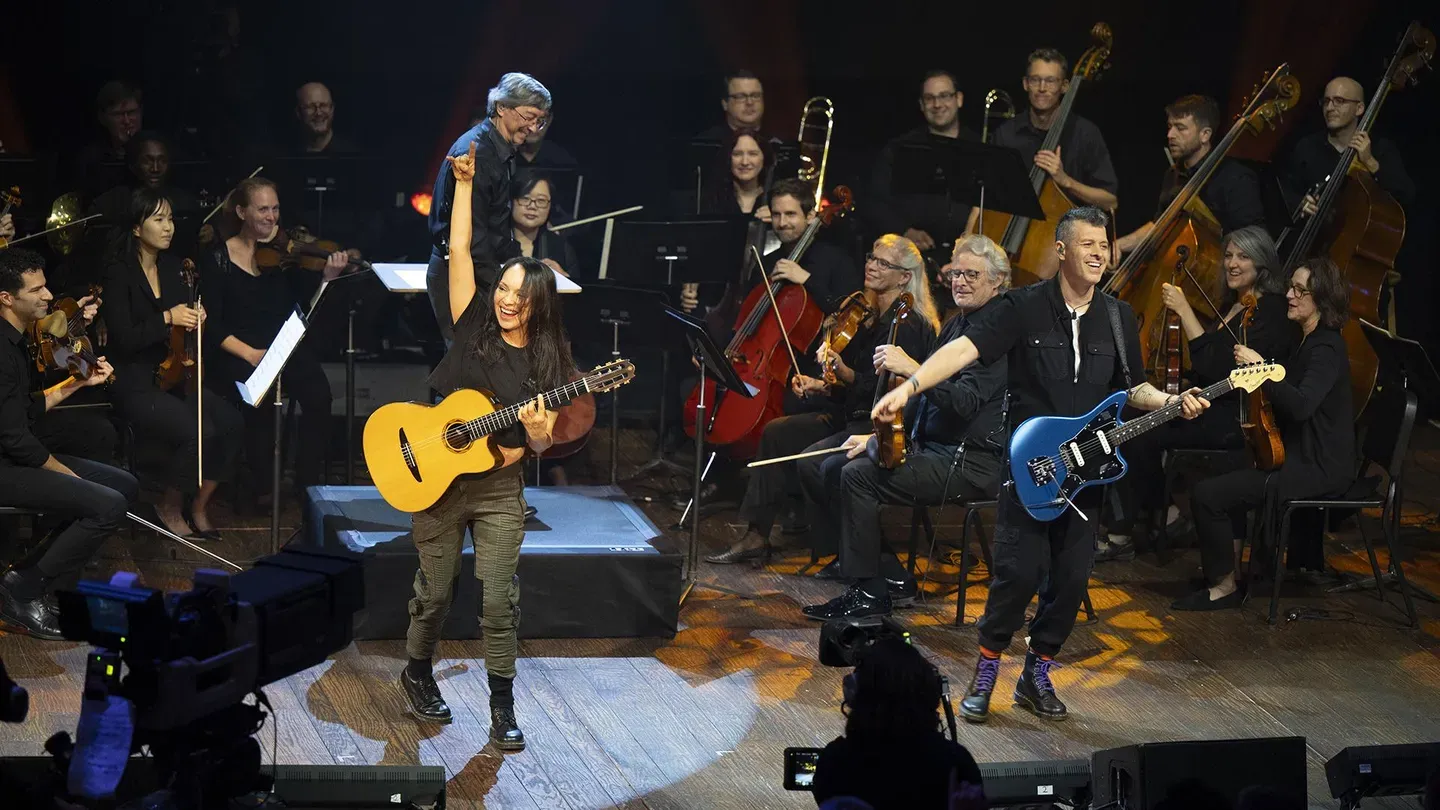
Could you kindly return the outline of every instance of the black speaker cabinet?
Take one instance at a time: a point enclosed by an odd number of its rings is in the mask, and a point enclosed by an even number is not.
[[[1122,806],[1131,810],[1184,810],[1233,806],[1240,792],[1250,787],[1263,787],[1303,802],[1307,799],[1305,738],[1301,737],[1192,741],[1139,744],[1096,752],[1092,758],[1093,806]]]

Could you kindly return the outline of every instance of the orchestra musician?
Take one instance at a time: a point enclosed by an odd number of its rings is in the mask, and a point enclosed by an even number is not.
[[[1219,107],[1213,98],[1187,94],[1165,108],[1167,124],[1167,148],[1172,164],[1164,179],[1156,212],[1162,212],[1186,184],[1191,174],[1210,152],[1221,121]],[[1199,193],[1199,198],[1214,216],[1224,233],[1252,225],[1265,225],[1265,215],[1258,178],[1254,171],[1233,159],[1227,158],[1222,160]],[[1118,241],[1120,253],[1127,253],[1141,243],[1155,226],[1153,219]]]
[[[1111,259],[1106,213],[1090,206],[1067,211],[1056,226],[1056,245],[1061,271],[1050,280],[1012,291],[991,304],[992,310],[963,336],[937,349],[905,383],[882,397],[871,415],[889,419],[900,413],[910,397],[935,386],[975,362],[991,363],[1007,358],[1009,391],[1008,428],[1036,415],[1084,415],[1117,388],[1128,388],[1130,405],[1142,410],[1155,410],[1181,399],[1184,417],[1196,418],[1209,405],[1191,389],[1182,395],[1166,395],[1144,381],[1131,385],[1144,371],[1135,316],[1129,305],[1095,289]],[[1093,520],[1098,518],[1099,487],[1080,490],[1073,506],[1052,522],[1038,522],[1025,511],[1009,487],[1000,493],[993,557],[994,575],[985,610],[978,624],[980,649],[974,676],[961,705],[961,714],[970,722],[984,722],[999,671],[1000,655],[1024,623],[1027,604],[1039,591],[1039,606],[1030,627],[1029,650],[1013,696],[1017,704],[1043,718],[1061,721],[1068,714],[1049,677],[1057,656],[1072,629],[1086,589],[1093,556]],[[1124,346],[1116,346],[1116,333],[1123,335]]]
[[[472,219],[469,247],[478,284],[486,289],[493,282],[501,262],[521,255],[512,234],[511,185],[514,176],[516,150],[530,133],[546,128],[552,103],[550,92],[538,81],[525,73],[506,73],[487,94],[486,118],[466,132],[452,146],[447,155],[451,158],[467,155],[470,143],[476,143],[476,179],[473,184]],[[452,221],[454,179],[448,165],[442,165],[436,177],[429,223],[433,244],[427,272],[427,289],[442,336],[450,342],[453,328],[448,300],[448,264],[446,257],[452,243],[448,234]]]
[[[138,87],[122,80],[112,80],[104,84],[96,94],[95,113],[102,132],[76,155],[72,170],[72,184],[88,199],[110,187],[116,179],[109,176],[103,164],[123,162],[125,158],[125,148],[131,137],[143,128],[143,91]]]
[[[837,385],[831,386],[823,379],[796,372],[790,382],[792,393],[803,399],[830,399],[826,408],[777,418],[764,427],[756,454],[759,460],[839,446],[847,437],[870,426],[866,412],[873,402],[876,376],[869,361],[875,346],[887,339],[895,313],[894,304],[903,293],[909,292],[915,302],[913,315],[900,323],[897,344],[923,356],[933,341],[938,321],[921,257],[913,241],[889,233],[876,240],[866,258],[863,294],[874,313],[840,353],[830,352],[828,343],[822,341],[816,357],[821,366],[833,360]],[[705,558],[707,562],[726,565],[769,555],[769,534],[789,494],[799,489],[797,476],[803,476],[804,463],[813,459],[800,459],[793,465],[786,463],[756,468],[751,475],[739,512],[747,527],[746,533],[725,551]],[[819,552],[830,553],[828,546],[838,534],[822,532],[813,535]],[[809,509],[812,528],[830,522],[816,509]]]
[[[548,228],[554,201],[552,184],[548,175],[535,169],[520,169],[515,176],[511,189],[512,226],[513,236],[520,248],[520,255],[531,257],[541,261],[567,277],[578,262],[574,249],[563,233],[553,231]]]
[[[1302,217],[1308,217],[1316,211],[1316,201],[1311,191],[1334,171],[1338,155],[1347,148],[1354,147],[1359,161],[1383,189],[1403,205],[1407,205],[1415,198],[1416,186],[1407,173],[1399,151],[1390,140],[1359,130],[1358,125],[1367,105],[1362,84],[1349,77],[1336,77],[1327,84],[1319,101],[1326,130],[1308,133],[1297,141],[1287,161],[1284,176],[1286,187],[1292,198],[1301,200],[1299,208]]]
[[[1269,491],[1282,500],[1331,496],[1346,489],[1355,475],[1354,418],[1347,349],[1341,330],[1349,316],[1350,286],[1335,263],[1327,257],[1313,257],[1294,270],[1285,295],[1288,319],[1298,324],[1303,336],[1292,354],[1283,360],[1287,378],[1279,382],[1267,381],[1262,385],[1272,404],[1285,447],[1285,463],[1273,473],[1256,469],[1237,470],[1198,482],[1191,494],[1206,586],[1173,603],[1170,608],[1183,611],[1214,610],[1240,606],[1243,596],[1236,583],[1237,558],[1247,511],[1262,506]],[[1252,348],[1237,344],[1232,351],[1236,363],[1254,363],[1267,359]],[[1289,568],[1311,565],[1316,556],[1323,567],[1323,554],[1317,546],[1302,551],[1313,560],[1288,559]]]
[[[718,215],[750,214],[756,221],[751,223],[744,255],[741,259],[742,278],[749,278],[754,263],[749,247],[763,248],[767,229],[773,217],[768,202],[770,190],[767,186],[773,172],[775,157],[772,144],[752,129],[742,127],[728,134],[717,153],[717,162],[705,186],[710,190],[701,200],[700,213]],[[681,284],[679,299],[682,311],[691,312],[703,306],[702,315],[726,304],[727,284]]]
[[[867,445],[876,440],[872,430],[852,435],[844,443],[847,455],[825,457],[801,469],[807,495],[819,502],[814,514],[826,518],[816,526],[822,534],[841,537],[836,577],[852,583],[844,593],[827,603],[802,608],[805,615],[813,619],[862,618],[889,613],[892,605],[912,603],[919,591],[916,582],[894,554],[882,549],[881,503],[936,505],[956,496],[963,500],[995,498],[1002,473],[1002,452],[1005,442],[1003,418],[1007,364],[1004,357],[992,364],[967,367],[919,396],[917,406],[908,409],[905,424],[911,428],[911,440],[904,464],[892,470],[883,469],[867,455]],[[1010,265],[1004,249],[984,235],[973,234],[958,242],[946,270],[957,311],[946,323],[936,345],[944,345],[968,332],[995,298],[1010,286]],[[908,378],[920,364],[904,346],[876,345],[872,360],[877,372],[884,367],[900,378]]]
[[[327,86],[319,82],[308,82],[297,88],[295,116],[300,128],[299,137],[296,143],[296,153],[314,155],[354,154],[360,151],[358,147],[342,135],[337,135],[333,127],[336,109],[331,92]]]
[[[99,358],[96,373],[83,381],[72,376],[44,390],[37,385],[39,377],[27,347],[27,332],[47,313],[52,297],[45,280],[45,261],[37,253],[19,247],[0,250],[0,387],[0,502],[7,506],[32,509],[69,522],[47,546],[33,565],[8,570],[0,578],[0,620],[39,639],[61,640],[57,608],[48,595],[58,587],[73,587],[87,561],[120,523],[139,492],[135,478],[122,469],[75,456],[53,454],[32,432],[33,420],[84,388],[104,384],[114,372],[104,357]]]
[[[290,315],[309,303],[302,290],[310,282],[297,267],[263,268],[257,261],[257,248],[279,234],[280,203],[275,183],[259,176],[241,181],[228,197],[221,232],[230,235],[201,257],[201,283],[207,315],[205,356],[214,359],[215,384],[246,415],[245,450],[254,491],[261,494],[271,489],[270,466],[263,461],[273,454],[273,401],[243,407],[235,383],[247,380]],[[329,434],[332,393],[311,341],[301,341],[291,354],[281,373],[282,390],[299,404],[301,413],[294,482],[297,490],[323,482],[323,462]],[[349,255],[337,251],[329,256],[322,271],[327,278],[337,276],[349,264]]]
[[[948,71],[934,70],[924,77],[918,102],[925,124],[891,140],[881,152],[872,173],[871,184],[872,204],[866,207],[879,231],[900,233],[912,240],[923,254],[938,248],[948,257],[952,245],[967,229],[971,206],[955,202],[946,194],[895,194],[892,190],[893,167],[897,151],[912,146],[920,146],[943,139],[977,141],[979,136],[959,123],[959,112],[964,100],[953,75]]]
[[[198,199],[191,193],[170,183],[171,151],[167,139],[159,133],[147,130],[136,133],[125,146],[126,164],[130,174],[129,182],[110,189],[94,199],[88,213],[101,213],[104,226],[86,232],[87,240],[93,232],[95,240],[107,243],[91,247],[97,260],[120,242],[125,241],[125,235],[133,225],[131,221],[133,194],[139,188],[153,189],[161,192],[170,205],[175,238],[171,246],[181,255],[190,255],[198,242],[213,240],[213,229],[207,224],[202,228],[200,221],[204,216]],[[207,231],[209,238],[202,238],[200,231]]]
[[[1205,387],[1224,378],[1237,366],[1232,353],[1239,335],[1252,350],[1273,361],[1289,357],[1300,338],[1298,325],[1288,318],[1281,262],[1269,233],[1261,226],[1253,225],[1225,234],[1221,244],[1223,271],[1220,289],[1212,293],[1224,318],[1208,325],[1202,323],[1182,288],[1166,282],[1161,289],[1166,309],[1178,315],[1192,362],[1187,376]],[[1221,401],[1194,421],[1169,423],[1126,444],[1127,476],[1114,484],[1121,503],[1120,514],[1107,523],[1108,535],[1097,548],[1095,561],[1128,560],[1136,554],[1131,532],[1138,512],[1160,500],[1164,474],[1160,462],[1160,452],[1175,448],[1241,450],[1245,442],[1241,429],[1242,397]],[[1174,536],[1181,517],[1175,504],[1165,504],[1167,532]],[[1253,322],[1247,327],[1242,325],[1247,295],[1256,299]]]
[[[740,129],[762,131],[765,108],[764,88],[760,80],[752,71],[741,69],[724,76],[722,80],[724,92],[721,98],[721,108],[724,113],[724,120],[696,135],[693,140],[717,143],[725,142],[733,131]]]
[[[201,438],[196,418],[197,391],[183,382],[166,392],[157,381],[156,371],[169,354],[173,326],[193,331],[206,319],[204,305],[190,306],[192,296],[183,276],[181,259],[168,250],[175,231],[169,198],[158,189],[146,188],[133,191],[129,231],[123,249],[112,261],[105,274],[106,303],[104,307],[110,358],[118,373],[110,394],[119,415],[134,428],[137,441],[158,442],[166,447],[171,463],[162,501],[156,508],[161,521],[175,534],[210,540],[221,539],[207,510],[219,484],[230,480],[238,458],[245,423],[233,405],[206,388],[200,416],[204,421],[204,481],[196,480]]]
[[[490,739],[503,751],[522,750],[526,741],[514,714],[519,583],[516,573],[523,534],[525,503],[520,463],[528,449],[539,455],[551,446],[557,412],[547,409],[540,392],[563,385],[574,369],[563,327],[554,274],[548,266],[528,256],[506,261],[488,289],[478,287],[470,253],[456,249],[449,255],[449,302],[456,325],[455,340],[429,380],[432,388],[447,395],[462,388],[488,390],[504,403],[527,403],[519,410],[519,423],[496,437],[504,465],[490,472],[459,477],[435,505],[412,515],[412,537],[419,553],[406,646],[409,661],[398,679],[412,713],[420,720],[449,723],[452,715],[432,675],[434,653],[452,598],[467,526],[475,544],[475,574],[482,588],[481,616],[491,711]],[[471,188],[478,168],[473,145],[452,162],[456,198],[453,233],[460,244],[469,237]]]

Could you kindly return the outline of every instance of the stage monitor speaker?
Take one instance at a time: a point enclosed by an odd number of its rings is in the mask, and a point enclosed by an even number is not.
[[[1187,741],[1140,744],[1095,752],[1092,758],[1093,807],[1122,807],[1132,810],[1182,810],[1232,807],[1242,791],[1250,787],[1265,788],[1307,806],[1306,750],[1304,737]]]
[[[444,810],[446,775],[443,767],[429,766],[278,765],[273,770],[275,794],[288,810],[303,808],[400,808],[414,810]],[[267,773],[273,772],[267,765],[263,770]]]
[[[1370,797],[1422,795],[1428,779],[1440,769],[1440,742],[1412,744],[1346,747],[1326,763],[1325,770],[1332,797],[1341,800],[1341,807],[1350,810],[1357,807],[1362,799]]]
[[[988,807],[1024,808],[1060,805],[1073,808],[1088,806],[1091,790],[1091,762],[1083,759],[994,763],[979,763]]]

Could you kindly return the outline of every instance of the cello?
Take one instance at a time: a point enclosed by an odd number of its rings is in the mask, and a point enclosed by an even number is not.
[[[1406,228],[1405,212],[1358,160],[1353,146],[1340,152],[1336,165],[1316,195],[1316,213],[1307,220],[1286,259],[1284,269],[1286,279],[1313,254],[1329,255],[1351,284],[1350,318],[1342,329],[1349,355],[1354,413],[1358,419],[1368,401],[1377,379],[1378,360],[1357,319],[1380,323],[1379,295],[1394,267]],[[1434,35],[1417,22],[1411,23],[1358,123],[1357,131],[1369,133],[1388,94],[1414,82],[1416,72],[1433,58],[1436,43]],[[1385,324],[1393,336],[1396,325],[1392,322]]]
[[[723,352],[741,380],[757,391],[752,398],[717,396],[713,379],[705,378],[705,401],[716,403],[705,428],[705,440],[713,445],[740,445],[741,450],[754,448],[765,425],[782,414],[785,389],[792,371],[791,353],[798,347],[803,352],[817,337],[825,316],[803,285],[767,280],[754,287],[742,303],[735,325],[734,335]],[[854,207],[850,189],[841,186],[833,191],[835,202],[824,202],[795,244],[788,258],[798,262],[817,236],[820,228],[847,214]],[[697,386],[688,396],[682,417],[686,434],[693,438],[696,428],[694,416],[700,392]]]
[[[875,441],[867,444],[867,450],[873,463],[882,469],[892,470],[905,463],[906,458],[908,434],[905,428],[902,413],[898,413],[892,418],[871,418]],[[910,315],[914,305],[914,299],[907,291],[899,296],[892,308],[893,313],[887,343],[895,346],[901,323]],[[881,368],[877,374],[875,391],[872,406],[904,380],[897,379],[888,368]]]
[[[1066,212],[1075,206],[1041,167],[1032,163],[1029,172],[1030,182],[1039,199],[1048,227],[1027,218],[999,212],[982,212],[982,232],[1004,248],[1011,261],[1014,289],[1039,280],[1037,269],[1046,258],[1054,256],[1054,224]],[[1094,24],[1090,34],[1095,43],[1077,61],[1055,118],[1040,147],[1040,151],[1053,151],[1057,149],[1081,86],[1086,80],[1099,78],[1101,71],[1107,66],[1113,43],[1113,33],[1105,22]]]
[[[1198,195],[1240,136],[1249,131],[1258,132],[1268,125],[1272,125],[1299,99],[1299,82],[1289,75],[1289,64],[1281,64],[1269,74],[1248,100],[1243,111],[1221,141],[1197,164],[1190,178],[1156,219],[1153,227],[1140,244],[1126,256],[1116,271],[1105,283],[1104,292],[1130,303],[1136,314],[1142,355],[1148,358],[1161,339],[1165,321],[1161,287],[1171,275],[1162,268],[1180,259],[1180,247],[1184,246],[1195,271],[1187,275],[1196,285],[1215,287],[1219,285],[1220,249],[1220,226]],[[1196,312],[1203,317],[1216,317],[1220,312]]]

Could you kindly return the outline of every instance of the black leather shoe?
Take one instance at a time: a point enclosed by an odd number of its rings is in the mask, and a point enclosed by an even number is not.
[[[1107,539],[1098,544],[1094,554],[1094,563],[1113,561],[1129,561],[1134,560],[1136,553],[1136,548],[1133,540],[1122,542],[1111,541]]]
[[[43,596],[27,600],[14,597],[12,590],[19,583],[20,575],[13,570],[0,577],[0,618],[13,627],[36,638],[48,640],[64,640],[59,626],[58,613],[54,606],[54,602]]]
[[[1210,599],[1208,586],[1201,588],[1187,596],[1173,602],[1170,607],[1176,611],[1210,611],[1240,607],[1243,601],[1243,595],[1239,588],[1230,594],[1214,600]]]
[[[1068,715],[1066,705],[1058,699],[1049,675],[1050,670],[1059,665],[1053,660],[1044,659],[1033,652],[1027,652],[1024,671],[1017,682],[1013,696],[1014,703],[1043,719],[1058,721],[1064,720]]]
[[[402,670],[399,681],[410,708],[410,712],[418,719],[429,722],[448,723],[452,722],[452,713],[442,696],[433,676],[428,673],[418,678],[413,678],[408,667]]]
[[[1000,659],[982,656],[978,660],[966,695],[960,703],[960,713],[965,721],[973,723],[984,723],[988,718],[990,700],[994,689],[1000,668]]]
[[[491,707],[492,724],[489,737],[501,751],[519,751],[524,749],[526,744],[523,733],[519,727],[513,709]]]
[[[811,576],[818,579],[837,581],[843,581],[847,579],[841,572],[838,557],[814,572]]]
[[[671,496],[670,503],[673,508],[683,511],[691,502],[693,491],[688,488]],[[703,503],[707,505],[715,501],[719,496],[719,486],[712,482],[704,482],[701,488],[701,496]]]
[[[822,621],[844,618],[856,619],[888,615],[893,611],[889,592],[876,596],[870,595],[858,586],[852,586],[841,595],[823,604],[803,607],[801,613],[810,618]]]
[[[914,605],[918,598],[918,584],[912,577],[898,580],[886,577],[886,582],[888,595],[894,607],[909,607]]]

